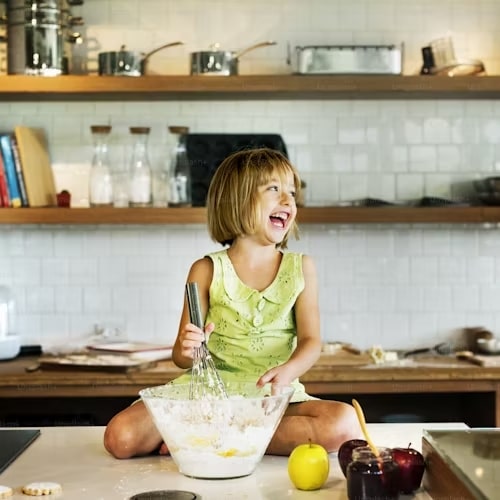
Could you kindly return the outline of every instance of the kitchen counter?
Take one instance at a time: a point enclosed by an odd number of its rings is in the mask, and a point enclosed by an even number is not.
[[[13,488],[15,493],[12,499],[19,500],[28,498],[20,492],[23,485],[36,481],[50,481],[62,484],[63,494],[57,498],[76,500],[125,500],[137,493],[156,490],[187,490],[201,495],[203,500],[219,500],[236,498],[257,500],[286,498],[293,499],[310,499],[346,500],[346,483],[338,464],[336,454],[330,454],[331,469],[328,481],[322,489],[314,492],[297,491],[289,480],[287,470],[287,457],[265,456],[253,474],[244,478],[221,480],[204,480],[188,478],[179,473],[175,464],[170,456],[151,456],[126,460],[113,459],[104,449],[102,443],[104,427],[41,427],[41,436],[0,475],[0,484]],[[467,428],[464,424],[456,423],[440,424],[369,424],[369,430],[376,444],[392,447],[405,446],[411,441],[413,447],[421,449],[422,429],[454,429]],[[431,498],[420,489],[414,497],[421,500]]]
[[[459,396],[463,393],[481,399],[466,401],[465,412],[481,407],[483,414],[488,414],[488,421],[471,426],[500,426],[500,366],[478,366],[446,356],[435,358],[420,358],[395,364],[377,365],[339,364],[334,356],[322,355],[321,359],[301,378],[308,392],[320,396],[345,395],[350,397],[361,394],[370,395],[375,399],[378,395],[423,394],[442,394]],[[19,401],[31,398],[136,398],[140,389],[165,383],[183,372],[170,361],[161,361],[153,368],[125,373],[114,373],[103,371],[57,370],[39,370],[32,372],[26,370],[36,365],[37,358],[21,357],[14,360],[0,363],[0,397]],[[469,422],[457,414],[458,420]]]

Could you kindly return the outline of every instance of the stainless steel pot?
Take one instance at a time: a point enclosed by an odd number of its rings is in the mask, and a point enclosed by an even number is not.
[[[98,71],[99,75],[112,76],[141,76],[147,74],[147,62],[151,56],[161,50],[171,47],[184,44],[179,41],[163,45],[145,54],[133,51],[125,50],[124,44],[119,51],[102,52],[98,54]]]
[[[238,75],[238,63],[240,58],[245,54],[255,49],[266,46],[276,45],[276,41],[265,41],[250,46],[238,52],[232,51],[227,51],[219,50],[219,44],[213,45],[209,51],[191,52],[191,75],[208,75],[227,76]]]
[[[67,73],[72,66],[72,54],[74,45],[82,41],[82,35],[74,30],[74,26],[84,25],[83,17],[73,16],[69,7],[75,3],[68,0],[8,0],[7,5],[6,21],[7,26],[6,37],[0,37],[0,42],[7,42],[7,74],[23,74],[47,76],[55,76]]]
[[[63,0],[45,1],[31,1],[11,0],[7,6],[7,65],[9,74],[23,74],[47,76],[56,76],[63,73],[64,51],[64,28],[62,24],[62,12]]]

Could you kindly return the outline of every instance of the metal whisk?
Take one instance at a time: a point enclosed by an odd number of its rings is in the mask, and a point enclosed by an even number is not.
[[[216,368],[205,341],[203,341],[200,347],[194,349],[193,363],[192,367],[190,385],[190,399],[227,399],[227,394],[222,380]],[[203,329],[204,328],[201,312],[198,288],[197,283],[193,282],[189,282],[186,286],[187,299],[191,324],[192,323]]]

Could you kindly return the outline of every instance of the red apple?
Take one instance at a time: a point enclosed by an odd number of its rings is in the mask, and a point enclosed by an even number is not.
[[[400,492],[407,494],[412,493],[420,487],[425,468],[425,461],[423,455],[418,451],[410,447],[411,443],[407,448],[401,448],[397,447],[392,449],[393,460],[398,464],[400,473]]]
[[[338,460],[342,471],[345,477],[346,475],[347,467],[352,460],[352,454],[354,449],[358,447],[368,446],[367,441],[360,439],[353,439],[344,442],[338,449]]]

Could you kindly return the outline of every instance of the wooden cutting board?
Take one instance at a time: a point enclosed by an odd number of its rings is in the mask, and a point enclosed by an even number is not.
[[[125,373],[155,367],[157,362],[140,358],[136,359],[131,355],[103,354],[69,354],[62,356],[47,356],[41,357],[38,361],[39,368],[43,369],[98,371]]]
[[[323,352],[320,356],[319,360],[315,363],[315,366],[361,366],[370,364],[374,364],[373,360],[369,354],[365,353],[356,354],[340,349],[339,350],[331,353],[327,353]]]
[[[15,135],[18,146],[22,172],[23,174],[28,200],[29,207],[56,206],[56,190],[53,172],[49,155],[47,140],[43,129],[21,126],[16,126],[14,130]]]
[[[470,352],[466,354],[464,353],[457,353],[457,358],[468,362],[478,366],[489,367],[500,367],[500,355],[485,355],[475,354]]]

